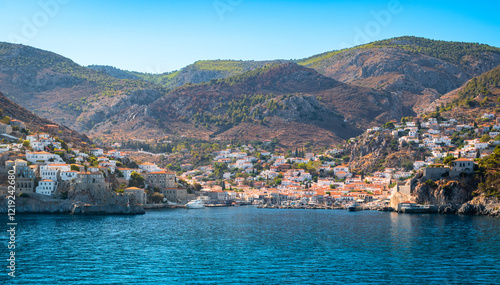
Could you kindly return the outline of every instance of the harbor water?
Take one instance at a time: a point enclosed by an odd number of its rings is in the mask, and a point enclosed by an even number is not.
[[[0,279],[1,284],[245,284],[500,284],[500,219],[452,215],[422,214],[402,214],[374,211],[266,209],[259,209],[253,206],[193,209],[167,209],[149,210],[145,215],[127,216],[17,215],[16,278],[8,277],[6,268]],[[8,236],[4,230],[1,235],[4,265],[9,255],[7,248]]]

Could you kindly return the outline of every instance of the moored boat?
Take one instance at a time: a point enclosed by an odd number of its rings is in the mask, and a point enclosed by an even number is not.
[[[186,205],[187,208],[190,209],[200,209],[205,207],[205,206],[201,200],[195,200],[188,202]]]

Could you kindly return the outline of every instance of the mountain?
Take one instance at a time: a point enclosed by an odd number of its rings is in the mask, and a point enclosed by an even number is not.
[[[179,70],[160,74],[145,73],[121,70],[113,67],[93,65],[88,67],[94,70],[102,71],[113,77],[121,79],[140,79],[168,88],[173,88],[181,86],[185,84],[197,84],[207,82],[211,80],[225,78],[241,74],[264,66],[269,63],[278,61],[247,61],[225,60],[206,60],[202,61],[198,61]]]
[[[87,68],[100,72],[104,73],[112,77],[119,79],[124,79],[137,80],[142,79],[142,78],[134,74],[134,72],[123,70],[112,66],[102,65],[88,65]]]
[[[24,122],[31,131],[38,131],[42,132],[45,125],[52,124],[58,125],[61,132],[60,138],[64,139],[67,142],[72,143],[75,145],[91,144],[91,140],[87,136],[80,134],[73,130],[63,125],[57,124],[49,120],[40,117],[34,114],[28,110],[19,105],[15,103],[4,95],[5,94],[0,93],[0,108],[2,112],[2,116],[7,116],[11,119],[19,120]]]
[[[5,95],[17,103],[39,115],[71,127],[79,131],[85,131],[91,129],[94,124],[104,119],[104,114],[121,111],[124,106],[140,105],[152,102],[166,93],[166,90],[151,83],[140,80],[118,79],[101,72],[96,71],[80,66],[69,59],[54,53],[22,45],[4,43],[0,43],[0,86]]]
[[[151,138],[175,134],[206,139],[237,139],[242,141],[271,139],[278,138],[283,145],[303,144],[307,142],[323,145],[340,142],[358,134],[366,126],[407,115],[412,112],[400,106],[398,97],[390,93],[342,83],[322,75],[311,69],[290,62],[286,63],[275,63],[235,76],[194,85],[186,85],[175,89],[147,106],[132,113],[123,113],[111,119],[114,121],[100,125],[89,134],[97,136],[112,128],[136,137]],[[118,140],[123,133],[108,132],[107,139]]]
[[[9,98],[40,115],[101,139],[120,139],[125,135],[137,138],[156,138],[169,135],[218,139],[234,138],[245,139],[266,139],[276,136],[290,144],[314,141],[323,144],[335,143],[360,133],[363,129],[405,116],[414,116],[422,112],[441,96],[464,85],[471,78],[500,65],[500,49],[480,44],[437,41],[413,37],[400,37],[318,55],[298,61],[199,61],[178,71],[162,74],[151,74],[120,70],[109,66],[97,66],[83,67],[60,55],[26,46],[0,43],[0,85]]]
[[[424,113],[432,113],[439,109],[439,113],[470,120],[481,120],[477,117],[485,113],[494,113],[499,111],[498,106],[500,95],[500,66],[499,66],[479,76],[473,78],[464,85],[444,95],[429,106]]]
[[[463,124],[475,125],[480,126],[484,124],[495,123],[487,118],[483,118],[484,113],[495,114],[500,112],[499,104],[500,100],[500,66],[495,68],[469,80],[465,85],[446,94],[426,109],[427,110],[418,116],[425,119],[432,117],[440,120],[443,118],[448,119],[452,118]],[[403,167],[411,170],[413,166],[413,162],[417,160],[423,160],[424,151],[414,146],[399,147],[399,142],[390,134],[371,136],[372,133],[365,133],[346,145],[346,149],[350,156],[350,166],[354,169],[363,170],[365,173],[379,171],[388,167]],[[476,134],[472,131],[465,131],[459,135],[456,133],[450,136],[452,142],[455,146],[459,146],[463,144],[465,139],[473,139],[482,135]],[[430,156],[428,152],[426,156]]]
[[[394,92],[400,96],[402,105],[413,109],[417,113],[421,113],[425,107],[444,94],[461,86],[470,79],[500,65],[500,49],[482,44],[454,42],[438,41],[415,37],[400,37],[376,42],[344,50],[328,52],[298,61],[299,64],[312,68],[326,76],[342,82],[365,87]]]

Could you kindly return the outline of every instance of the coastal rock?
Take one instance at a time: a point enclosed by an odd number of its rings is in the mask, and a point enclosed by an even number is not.
[[[447,180],[440,180],[433,183],[427,183],[427,181],[421,181],[417,183],[413,192],[417,198],[417,202],[422,204],[443,205],[461,205],[471,200],[472,198],[472,193],[475,189],[473,186],[473,180],[466,178],[459,181]]]
[[[462,207],[458,210],[458,214],[465,215],[480,215],[484,214],[485,206],[481,204],[474,204],[466,203],[461,206]]]
[[[142,205],[138,205],[135,196],[129,196],[111,191],[91,189],[76,190],[73,186],[68,192],[68,199],[56,199],[49,196],[32,193],[22,197],[16,196],[16,213],[39,214],[68,214],[91,215],[118,215],[123,214],[128,215],[145,213],[144,209]],[[7,195],[0,195],[0,213],[6,214],[8,202]],[[60,196],[59,192],[54,196]]]
[[[462,206],[459,212],[460,214],[469,215],[486,215],[500,218],[500,201],[497,197],[491,196],[487,196],[483,194],[476,197],[467,203]]]
[[[440,207],[439,205],[438,212],[440,214],[456,214],[458,210],[459,206],[460,205],[441,205]]]

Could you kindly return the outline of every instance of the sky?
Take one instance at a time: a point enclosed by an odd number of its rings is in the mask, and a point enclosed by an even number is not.
[[[244,60],[299,59],[320,53],[393,37],[408,35],[451,41],[477,42],[500,47],[500,1],[466,1],[388,0],[354,1],[289,0],[285,1],[263,0],[161,0],[156,1],[102,0],[0,0],[0,41],[23,44],[58,53],[82,65],[111,65],[122,69],[153,73],[159,73],[177,70],[198,60],[229,59]]]

